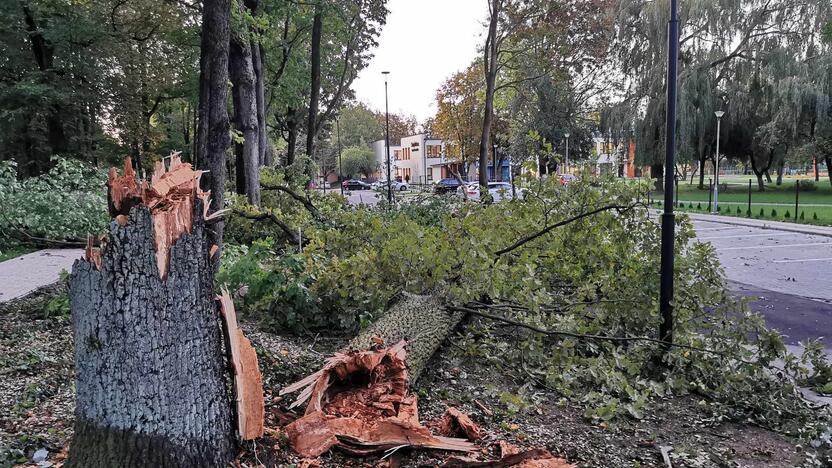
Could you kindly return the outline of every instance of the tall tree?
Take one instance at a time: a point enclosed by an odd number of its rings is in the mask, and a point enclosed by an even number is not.
[[[196,143],[197,149],[197,168],[207,171],[201,178],[201,183],[204,190],[209,191],[212,197],[211,208],[214,212],[224,208],[224,199],[227,151],[230,144],[229,121],[227,106],[228,94],[231,0],[205,0],[203,7],[203,16],[200,61],[198,122]],[[221,250],[224,224],[220,218],[208,232],[209,240]],[[215,271],[218,267],[220,255],[213,256]]]
[[[468,165],[478,160],[479,154],[478,149],[481,138],[483,111],[483,103],[481,98],[483,86],[482,74],[479,63],[474,63],[466,69],[455,74],[445,81],[436,93],[437,111],[433,127],[437,135],[449,144],[446,149],[451,159]]]
[[[310,58],[311,69],[310,84],[310,95],[307,119],[307,133],[306,152],[308,156],[314,157],[315,143],[321,83],[321,39],[323,23],[323,9],[319,0],[315,5],[311,37]]]
[[[258,116],[256,80],[254,65],[254,58],[250,28],[246,20],[251,14],[251,10],[256,7],[256,3],[238,4],[236,25],[231,35],[229,53],[230,78],[233,87],[232,92],[235,128],[243,137],[235,143],[236,166],[236,185],[237,193],[246,195],[249,203],[256,206],[260,204],[259,168],[261,164],[259,147],[260,135]]]

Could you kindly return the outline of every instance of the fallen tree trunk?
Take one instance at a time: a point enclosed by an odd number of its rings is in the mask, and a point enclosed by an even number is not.
[[[397,302],[379,319],[349,342],[344,351],[369,349],[382,343],[393,344],[403,340],[407,342],[407,363],[411,385],[417,381],[430,358],[458,325],[467,312],[460,310],[448,310],[439,295],[416,295],[402,292],[402,298]]]
[[[116,219],[110,225],[109,238],[100,251],[88,245],[84,259],[76,260],[70,280],[70,297],[75,348],[76,406],[74,433],[67,467],[87,467],[226,466],[235,454],[232,400],[226,385],[227,371],[223,354],[223,336],[214,296],[211,257],[217,253],[216,245],[207,241],[206,224],[209,194],[198,191],[200,173],[173,157],[168,171],[159,162],[150,184],[137,181],[128,158],[123,177],[111,170],[109,183],[111,215]]]

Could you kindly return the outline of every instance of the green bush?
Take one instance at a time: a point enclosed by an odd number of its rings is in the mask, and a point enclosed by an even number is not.
[[[817,221],[819,219],[817,214],[815,211],[813,214],[813,220]]]
[[[696,209],[698,210],[702,210],[702,205],[701,203],[702,202],[698,203]]]
[[[750,209],[747,209],[746,212],[746,216],[750,218],[752,215],[752,213]]]
[[[801,180],[799,183],[800,187],[799,188],[801,192],[805,191],[806,192],[813,192],[818,190],[818,188],[815,182],[811,180]]]
[[[722,207],[720,204],[717,208],[717,212],[720,213],[722,212]]]
[[[772,209],[771,213],[771,217],[774,218],[775,218],[779,215],[778,214],[776,210],[777,209]]]
[[[802,221],[806,220],[805,219],[805,211],[801,211],[799,218]]]
[[[784,217],[787,219],[788,219],[792,216],[790,216],[790,212],[788,209],[785,213]]]
[[[689,202],[688,207],[689,209],[693,209],[694,207],[693,208],[693,203],[691,202]]]
[[[759,217],[763,218],[765,217],[764,208],[760,208]]]
[[[742,211],[739,205],[738,207],[737,205],[736,214],[740,215],[741,213],[742,215]]]
[[[58,240],[85,239],[88,234],[97,234],[105,230],[109,221],[106,190],[107,174],[105,170],[74,160],[54,158],[52,170],[40,176],[19,180],[16,176],[16,163],[11,161],[0,161],[0,245],[13,243],[28,239],[26,235]]]

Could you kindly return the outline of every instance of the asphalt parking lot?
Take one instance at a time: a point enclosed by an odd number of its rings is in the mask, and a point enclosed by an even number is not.
[[[832,348],[832,289],[828,286],[832,275],[832,237],[805,234],[703,221],[693,221],[699,240],[713,244],[725,272],[729,288],[738,295],[748,298],[751,309],[765,316],[767,324],[785,335],[787,345],[795,345],[808,338],[827,337],[825,341],[827,348]]]
[[[693,221],[699,240],[710,242],[714,247],[724,268],[729,280],[767,290],[809,298],[832,300],[832,290],[829,286],[829,281],[832,277],[832,237],[804,234],[702,221]]]

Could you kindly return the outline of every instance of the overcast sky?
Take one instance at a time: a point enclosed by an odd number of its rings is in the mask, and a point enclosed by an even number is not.
[[[387,22],[379,38],[379,45],[369,66],[361,72],[353,85],[358,100],[367,104],[373,109],[384,110],[384,81],[381,71],[389,71],[389,97],[390,111],[415,115],[420,123],[435,114],[434,100],[436,91],[443,81],[452,74],[468,66],[474,59],[485,32],[483,21],[487,12],[487,0],[389,0]]]

